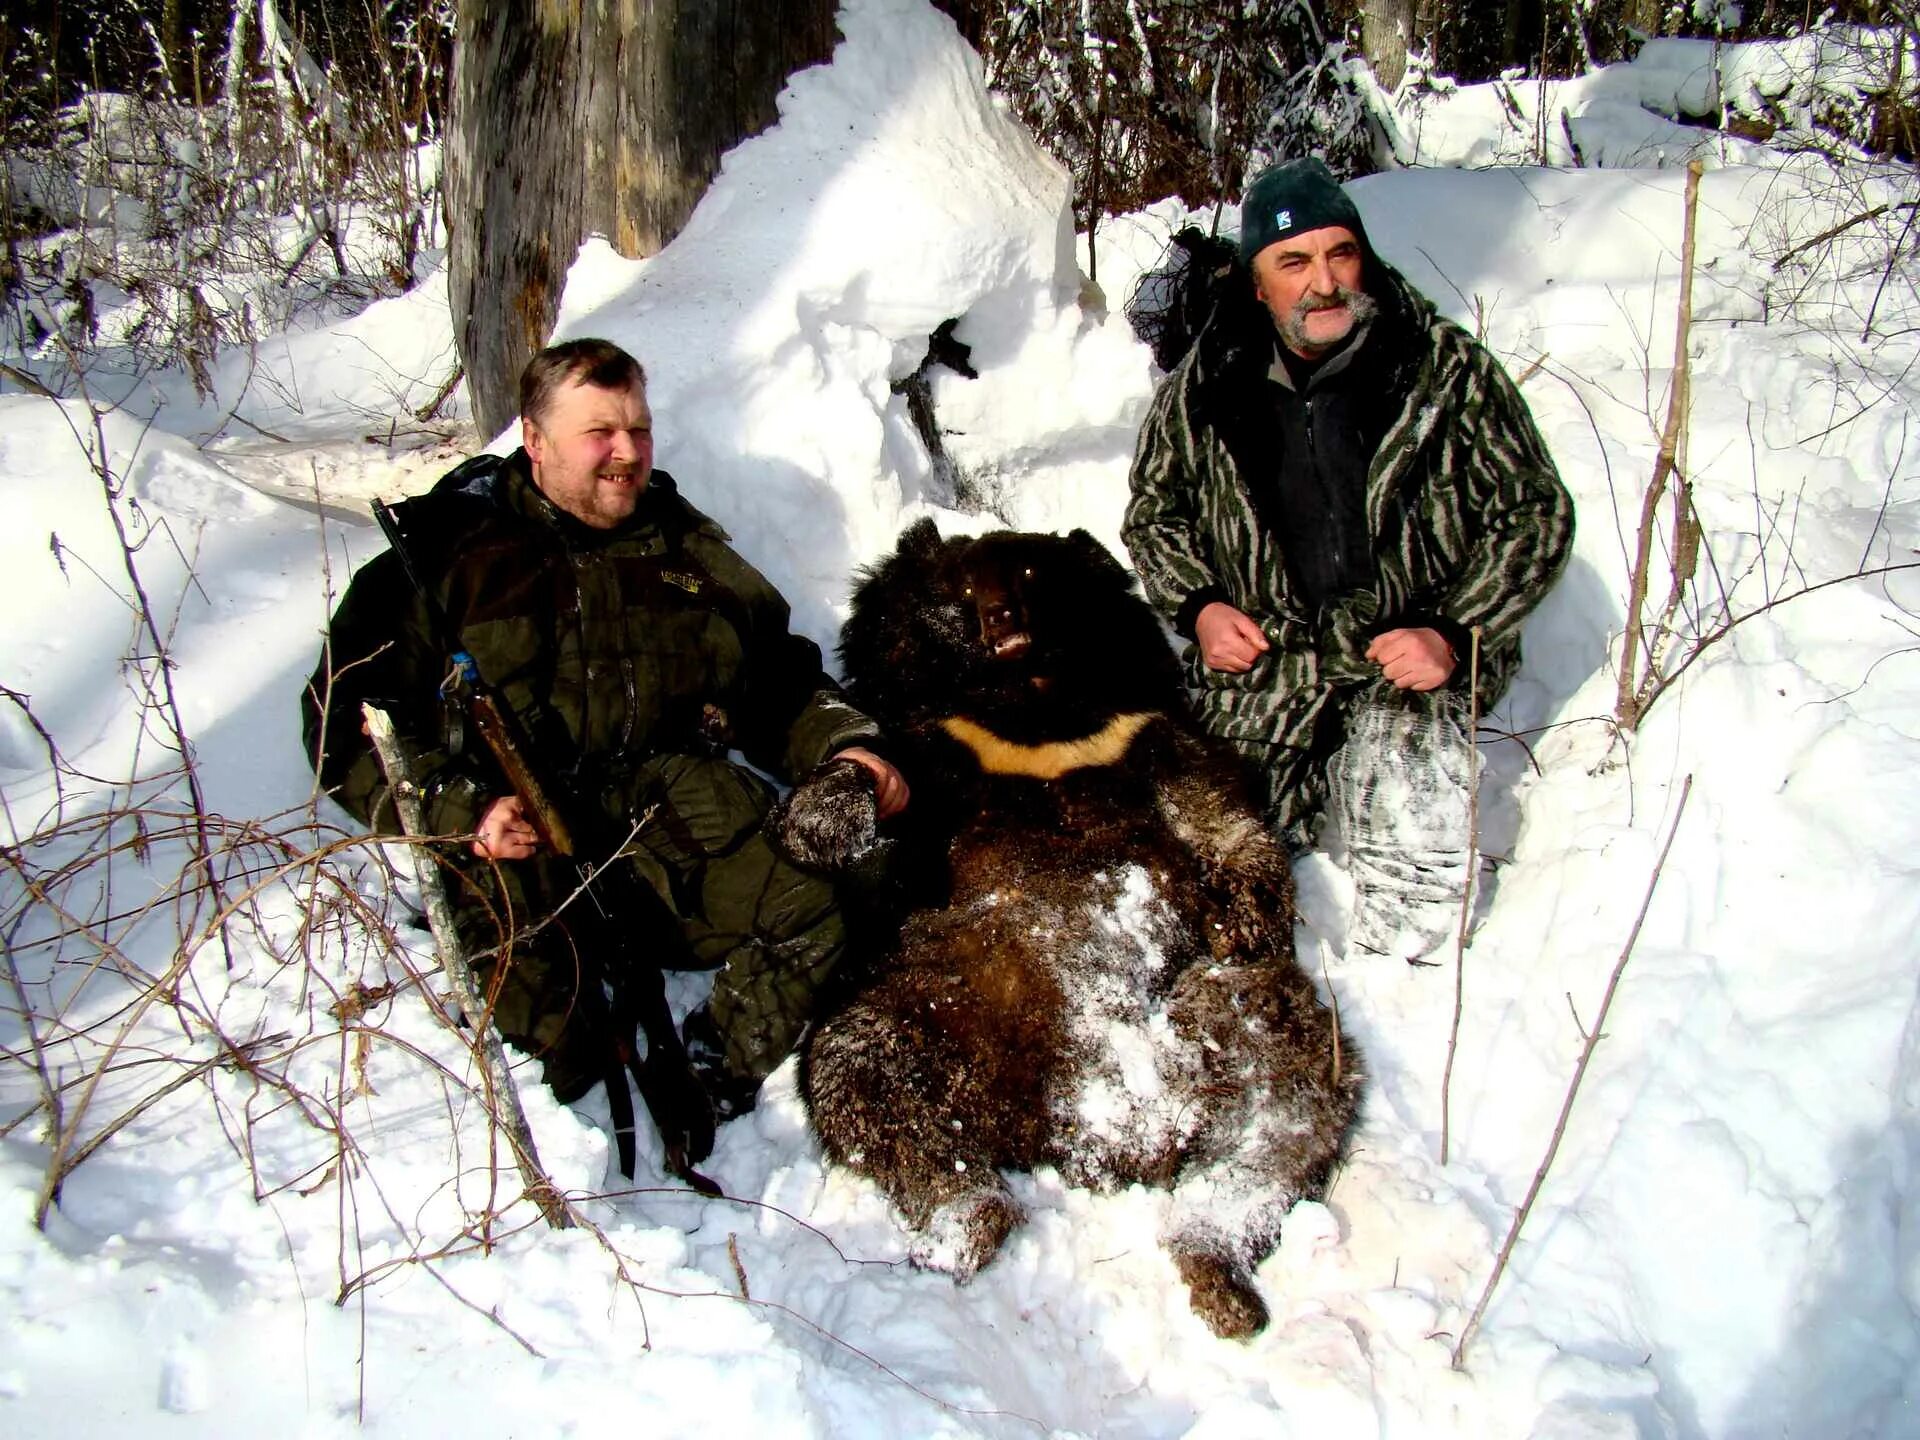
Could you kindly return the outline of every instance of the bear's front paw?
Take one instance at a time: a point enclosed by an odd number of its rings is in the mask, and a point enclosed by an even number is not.
[[[795,865],[811,871],[835,872],[850,868],[874,850],[877,836],[878,808],[873,774],[864,766],[852,760],[832,760],[818,768],[775,807],[767,820],[767,833],[774,846]]]

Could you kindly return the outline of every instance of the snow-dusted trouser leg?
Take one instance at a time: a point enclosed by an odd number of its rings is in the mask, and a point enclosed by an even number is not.
[[[1346,742],[1330,763],[1330,804],[1347,847],[1355,897],[1347,947],[1408,959],[1433,951],[1457,928],[1461,899],[1468,879],[1469,799],[1476,761],[1464,698],[1448,690],[1416,694],[1382,684],[1366,690],[1347,716]]]

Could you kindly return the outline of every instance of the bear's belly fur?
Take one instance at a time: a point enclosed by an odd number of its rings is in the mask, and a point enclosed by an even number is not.
[[[810,1037],[803,1081],[816,1131],[831,1159],[878,1181],[919,1236],[914,1259],[965,1276],[987,1260],[1018,1216],[997,1173],[1054,1164],[1070,1183],[1103,1190],[1141,1182],[1186,1196],[1172,1244],[1184,1268],[1195,1255],[1237,1275],[1274,1244],[1286,1209],[1324,1183],[1354,1110],[1357,1076],[1340,1077],[1332,1018],[1292,959],[1290,911],[1279,915],[1267,948],[1227,946],[1228,907],[1198,856],[1148,803],[1117,804],[1129,787],[1112,773],[1088,783],[998,781],[948,847],[948,903],[912,913],[876,979]],[[1217,1329],[1233,1334],[1240,1311],[1223,1321],[1201,1308]]]

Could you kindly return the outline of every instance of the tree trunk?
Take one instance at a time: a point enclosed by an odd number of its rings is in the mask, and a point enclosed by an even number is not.
[[[1526,61],[1528,56],[1523,46],[1522,26],[1525,18],[1537,7],[1528,5],[1528,0],[1505,0],[1499,55],[1499,68],[1503,70]]]
[[[1621,23],[1648,36],[1656,36],[1661,32],[1662,7],[1658,0],[1623,0],[1621,7]]]
[[[772,6],[749,0],[546,0],[509,5],[459,0],[446,180],[450,286],[455,332],[480,430],[490,436],[514,418],[519,370],[549,336],[567,271],[583,239],[599,233],[630,258],[654,254],[678,233],[714,176],[725,151],[778,118],[774,100],[789,73],[827,58],[834,41],[832,0],[787,0]]]
[[[1390,92],[1398,86],[1405,74],[1408,50],[1413,39],[1416,20],[1417,0],[1366,0],[1361,16],[1361,34],[1364,53],[1380,86]]]

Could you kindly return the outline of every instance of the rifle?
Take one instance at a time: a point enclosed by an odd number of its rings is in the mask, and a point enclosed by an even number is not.
[[[597,962],[581,976],[580,1002],[589,1020],[605,1020],[612,1030],[615,1050],[605,1077],[622,1175],[631,1180],[635,1166],[635,1117],[625,1078],[631,1074],[663,1143],[667,1168],[701,1193],[719,1197],[721,1187],[691,1166],[711,1153],[716,1123],[710,1100],[694,1074],[665,998],[664,969],[695,967],[689,955],[682,966],[642,955],[642,936],[673,958],[687,950],[677,919],[657,892],[636,874],[620,853],[622,839],[605,835],[591,807],[579,805],[566,789],[542,775],[519,717],[484,680],[412,558],[396,512],[384,502],[374,501],[372,511],[426,611],[436,644],[448,655],[452,667],[440,693],[476,730],[544,845],[573,864],[590,907],[594,943],[585,947]],[[614,1008],[607,1013],[601,980],[611,984]],[[633,1042],[637,1029],[648,1041],[643,1059]],[[596,866],[591,855],[609,857]]]

